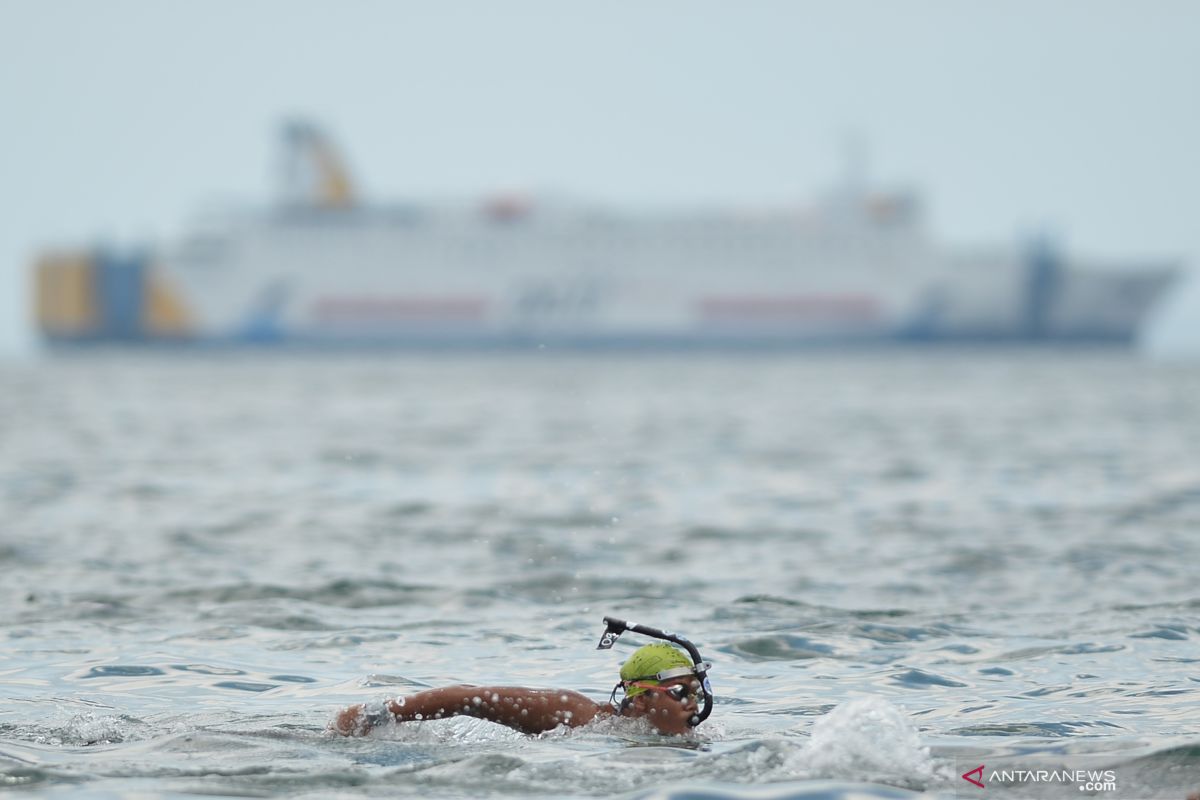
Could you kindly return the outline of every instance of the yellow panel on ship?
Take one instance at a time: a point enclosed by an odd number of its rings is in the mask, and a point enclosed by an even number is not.
[[[152,268],[146,275],[146,300],[142,312],[142,323],[148,336],[174,338],[189,336],[192,332],[192,320],[185,305],[177,293],[160,272]]]
[[[89,255],[77,253],[58,253],[43,257],[37,264],[35,292],[38,324],[44,333],[53,336],[83,336],[95,331],[99,322],[94,293],[94,267]]]

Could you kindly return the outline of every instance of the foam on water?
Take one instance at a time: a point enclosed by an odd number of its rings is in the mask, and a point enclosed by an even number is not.
[[[575,730],[562,726],[535,738],[542,741],[555,739],[582,744],[602,739],[616,739],[638,748],[621,754],[619,775],[615,775],[611,758],[573,758],[569,767],[578,788],[605,786],[611,789],[633,790],[655,779],[667,761],[686,761],[685,773],[699,779],[772,783],[822,779],[860,783],[880,783],[920,790],[948,777],[949,770],[938,766],[910,719],[899,708],[875,696],[845,702],[815,722],[809,738],[782,737],[756,740],[746,746],[724,747],[727,737],[726,727],[717,721],[682,737],[658,736],[645,720],[603,718]],[[503,746],[508,755],[484,753],[442,764],[423,779],[457,770],[462,777],[503,774],[510,780],[525,779],[527,787],[553,784],[569,769],[560,757],[534,759],[510,754],[528,750],[521,745],[531,738],[496,725],[467,717],[417,723],[383,724],[372,731],[368,738],[418,747],[453,745],[455,750],[473,746]]]
[[[100,714],[88,711],[73,715],[64,723],[33,733],[32,738],[36,743],[57,746],[88,746],[120,743],[131,737],[138,728],[145,729],[144,725],[128,717],[116,715]]]

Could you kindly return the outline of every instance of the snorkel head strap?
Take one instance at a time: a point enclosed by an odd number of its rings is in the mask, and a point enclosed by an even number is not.
[[[692,666],[658,672],[656,677],[659,681],[692,674],[700,681],[703,697],[702,707],[688,719],[689,726],[694,727],[707,718],[712,711],[713,701],[711,686],[707,673],[710,665],[704,661],[695,645],[683,636],[651,627],[606,616],[604,621],[607,627],[596,649],[611,649],[621,635],[627,630],[657,639],[676,644],[684,648],[691,659]],[[618,688],[624,684],[618,684]]]

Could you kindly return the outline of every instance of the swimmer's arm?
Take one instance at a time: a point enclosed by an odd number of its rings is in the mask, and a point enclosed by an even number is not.
[[[454,716],[469,716],[496,722],[525,733],[542,733],[563,724],[572,727],[583,725],[600,715],[608,713],[607,708],[574,691],[529,689],[521,687],[492,687],[452,686],[424,691],[409,696],[386,701],[383,708],[375,712],[362,705],[351,706],[340,712],[330,726],[333,731],[347,736],[364,735],[377,725],[390,719],[398,722],[446,718]]]

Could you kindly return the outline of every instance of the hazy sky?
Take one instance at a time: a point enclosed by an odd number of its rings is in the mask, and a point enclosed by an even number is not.
[[[1200,262],[1200,2],[695,2],[574,3],[565,0],[485,2],[200,2],[0,0],[0,350],[11,350],[25,339],[27,263],[44,245],[159,242],[183,228],[190,215],[223,200],[265,202],[272,194],[276,125],[286,114],[304,114],[325,123],[347,154],[366,193],[375,199],[478,194],[499,189],[549,190],[615,204],[723,202],[757,205],[804,201],[839,175],[841,143],[850,131],[866,140],[876,181],[920,189],[936,236],[952,242],[1004,242],[1039,228],[1054,230],[1073,252],[1098,256],[1178,256]]]

